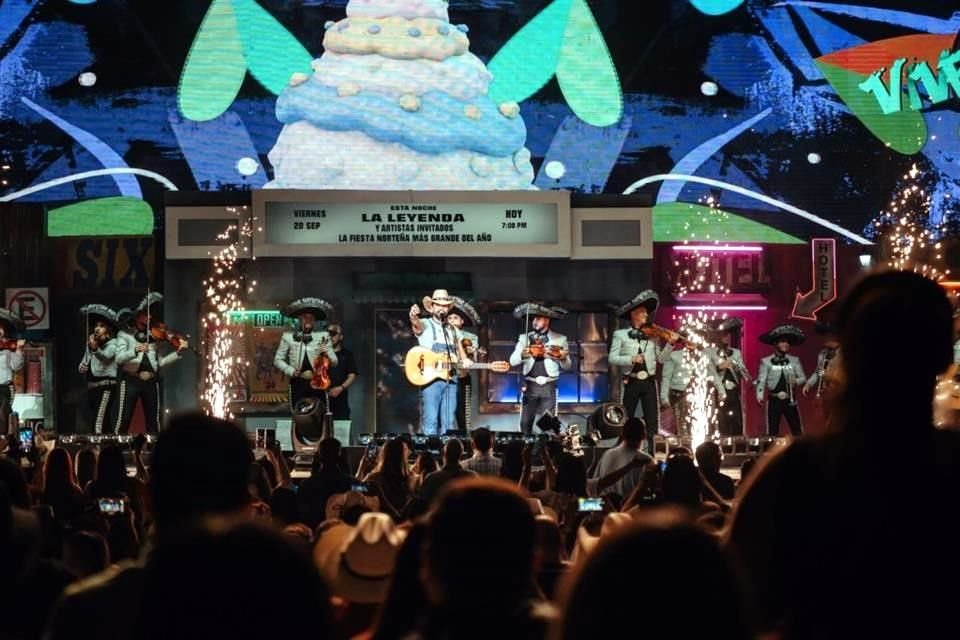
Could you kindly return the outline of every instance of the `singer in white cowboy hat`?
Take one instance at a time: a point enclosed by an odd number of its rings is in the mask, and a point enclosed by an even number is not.
[[[6,434],[8,429],[8,418],[12,410],[14,392],[13,377],[16,372],[23,368],[24,364],[23,348],[25,340],[17,339],[17,333],[25,328],[24,322],[18,316],[7,310],[0,308],[0,341],[14,345],[15,349],[0,349],[0,435]]]
[[[409,313],[412,331],[417,338],[420,346],[439,354],[445,354],[464,368],[468,368],[472,363],[464,350],[457,330],[446,322],[446,317],[456,302],[446,289],[436,289],[432,295],[423,297],[423,308],[430,316],[421,319],[421,308],[416,304],[411,306]],[[449,381],[438,379],[421,388],[421,433],[429,435],[438,435],[442,432],[457,429],[456,420],[458,376],[452,376]]]

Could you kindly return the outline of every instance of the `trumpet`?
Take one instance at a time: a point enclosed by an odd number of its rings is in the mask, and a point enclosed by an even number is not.
[[[733,350],[726,348],[720,348],[717,350],[718,360],[718,364],[723,362],[729,360],[735,373],[737,374],[749,383],[752,383],[753,380],[744,364],[737,360],[732,358]]]

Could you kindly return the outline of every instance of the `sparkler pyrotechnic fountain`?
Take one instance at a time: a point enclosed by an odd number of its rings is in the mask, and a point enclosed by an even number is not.
[[[674,320],[683,328],[689,343],[696,346],[683,349],[681,364],[685,378],[690,380],[685,397],[688,409],[685,413],[685,425],[676,425],[678,432],[685,431],[690,433],[693,449],[705,441],[716,428],[717,418],[717,408],[714,394],[716,370],[713,360],[714,346],[708,340],[711,322],[719,317],[717,313],[707,310],[698,310],[674,316]],[[673,256],[676,282],[675,291],[679,298],[696,293],[708,293],[720,296],[729,293],[722,280],[715,261],[714,249],[721,246],[722,239],[708,235],[704,238],[691,237],[691,242],[678,247]],[[711,195],[706,201],[711,211],[704,214],[712,217],[703,221],[708,225],[715,224],[719,231],[729,215],[718,209],[718,200]]]
[[[908,173],[903,176],[904,185],[891,201],[888,211],[884,212],[874,221],[875,235],[879,236],[888,267],[898,270],[911,270],[936,281],[942,281],[949,273],[949,269],[936,266],[943,264],[942,244],[939,239],[944,235],[945,226],[930,224],[931,196],[924,186],[922,173],[915,163]]]
[[[210,275],[202,282],[209,309],[203,319],[204,332],[207,337],[205,389],[202,396],[208,413],[217,417],[231,419],[233,415],[229,408],[231,402],[235,399],[231,383],[237,369],[245,367],[247,363],[243,358],[235,354],[234,345],[236,337],[228,321],[230,313],[244,310],[243,300],[252,292],[256,282],[247,283],[240,271],[238,260],[249,255],[249,239],[252,235],[252,221],[246,220],[241,213],[246,207],[227,209],[238,215],[238,222],[230,225],[217,239],[222,240],[234,239],[212,258],[213,263]]]

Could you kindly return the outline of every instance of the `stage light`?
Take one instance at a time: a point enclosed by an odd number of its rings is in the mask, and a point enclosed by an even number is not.
[[[621,403],[602,403],[591,415],[588,419],[588,428],[590,432],[598,431],[602,439],[606,439],[618,437],[628,417],[626,409]]]
[[[332,414],[324,411],[323,403],[319,399],[309,397],[300,400],[294,408],[291,424],[291,441],[296,452],[301,452],[306,449],[314,449],[321,439],[329,436],[332,431]]]
[[[873,259],[871,253],[864,253],[859,255],[859,263],[862,268],[866,269],[871,267]]]

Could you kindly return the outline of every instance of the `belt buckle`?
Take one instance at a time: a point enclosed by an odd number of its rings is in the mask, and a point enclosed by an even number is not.
[[[538,376],[534,378],[534,382],[537,384],[543,386],[541,385],[547,384],[550,380],[550,378],[546,376]]]
[[[636,378],[639,380],[644,380],[648,378],[649,377],[649,373],[647,371],[643,370],[636,373]]]
[[[736,385],[733,381],[729,380],[725,380],[723,384],[724,384],[724,387],[728,390],[733,390],[736,386]]]
[[[776,393],[776,397],[781,400],[785,400],[788,399],[789,395],[787,392],[783,391]]]
[[[145,371],[140,371],[142,372],[138,372],[138,376],[141,380],[146,381],[153,379],[154,375],[153,373]]]

